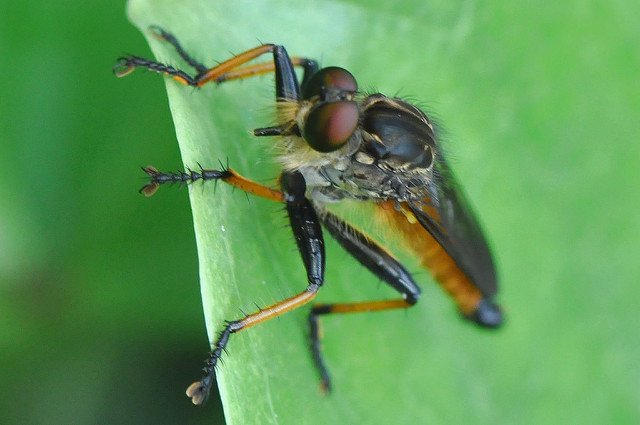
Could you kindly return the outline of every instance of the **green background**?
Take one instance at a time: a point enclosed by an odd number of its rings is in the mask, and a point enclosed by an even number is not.
[[[639,203],[640,57],[637,1],[572,1],[543,6],[521,2],[362,2],[181,2],[135,2],[129,12],[139,24],[157,23],[171,29],[198,58],[212,64],[265,40],[285,44],[289,51],[350,69],[363,87],[416,99],[445,126],[444,139],[456,172],[480,216],[495,253],[501,277],[500,300],[509,316],[506,326],[497,333],[483,332],[457,319],[453,307],[423,272],[416,273],[426,295],[410,311],[337,317],[324,320],[326,354],[337,388],[329,398],[320,396],[306,346],[303,310],[235,336],[220,375],[228,419],[236,423],[637,423],[640,419],[640,321],[637,314],[640,236]],[[223,417],[216,402],[195,410],[181,392],[196,375],[207,348],[192,218],[185,190],[165,189],[149,200],[135,193],[144,180],[138,166],[150,164],[172,170],[181,164],[162,78],[140,71],[120,81],[109,70],[121,53],[150,54],[142,36],[125,18],[124,6],[98,1],[90,3],[6,2],[0,5],[0,46],[4,74],[0,82],[0,336],[0,423],[213,423]],[[192,190],[209,331],[215,333],[221,320],[292,294],[304,286],[304,273],[279,207],[224,188],[196,187]],[[265,77],[196,91],[169,82],[171,105],[186,165],[212,165],[227,158],[238,171],[265,182],[277,172],[268,155],[268,141],[251,140],[247,130],[270,123],[271,78]],[[394,294],[329,243],[327,286],[320,298],[324,301],[382,298]],[[180,65],[176,57],[154,42],[152,46],[161,59]]]

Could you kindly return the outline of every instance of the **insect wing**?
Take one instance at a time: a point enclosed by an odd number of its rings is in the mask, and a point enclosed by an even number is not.
[[[485,296],[490,298],[497,293],[497,285],[495,268],[490,251],[479,224],[475,217],[469,204],[459,188],[451,171],[443,158],[439,158],[435,164],[437,177],[433,181],[430,186],[431,199],[426,200],[426,204],[409,203],[409,207],[423,227],[430,233]]]

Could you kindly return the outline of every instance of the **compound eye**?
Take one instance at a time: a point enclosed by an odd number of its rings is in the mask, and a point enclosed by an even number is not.
[[[326,67],[315,73],[304,86],[303,91],[303,99],[309,99],[315,96],[321,96],[326,93],[332,91],[340,93],[342,92],[353,93],[357,91],[357,83],[351,72],[339,67]]]
[[[322,103],[313,108],[309,114],[304,125],[303,133],[303,137],[314,150],[325,153],[334,151],[342,147],[349,139],[354,132],[358,125],[359,113],[358,107],[356,101],[338,101],[340,102]]]

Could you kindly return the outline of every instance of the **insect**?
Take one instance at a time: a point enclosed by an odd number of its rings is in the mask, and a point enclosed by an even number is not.
[[[482,232],[443,155],[432,121],[417,107],[399,98],[359,91],[355,77],[346,69],[335,67],[320,68],[315,60],[302,57],[290,57],[282,45],[261,44],[213,67],[204,66],[187,53],[172,34],[156,26],[150,28],[154,35],[173,46],[182,59],[197,72],[193,75],[168,65],[135,56],[120,57],[113,71],[119,78],[139,67],[169,76],[180,84],[197,87],[269,73],[274,73],[278,125],[254,129],[253,134],[259,137],[275,137],[278,160],[282,168],[278,188],[267,187],[244,177],[231,168],[190,170],[186,172],[161,172],[152,167],[143,168],[150,180],[140,191],[149,197],[164,183],[220,180],[254,195],[285,205],[289,221],[307,276],[307,287],[299,293],[237,320],[227,321],[214,342],[201,379],[188,386],[187,394],[197,406],[206,401],[213,383],[216,365],[233,334],[302,306],[313,300],[324,283],[325,259],[323,228],[350,254],[377,277],[400,293],[399,299],[313,305],[308,316],[312,354],[325,389],[330,390],[331,380],[320,350],[319,317],[327,314],[377,311],[412,307],[418,301],[421,290],[405,267],[388,251],[366,234],[327,209],[329,204],[349,199],[372,204],[402,236],[420,262],[451,297],[464,317],[482,327],[497,328],[502,322],[502,313],[494,298],[497,292],[496,274],[491,254]],[[273,57],[269,62],[249,63],[257,58],[269,54]],[[298,83],[295,67],[302,68],[302,83]]]

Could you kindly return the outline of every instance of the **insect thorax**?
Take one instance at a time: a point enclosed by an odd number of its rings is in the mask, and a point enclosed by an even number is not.
[[[347,198],[366,200],[384,200],[391,199],[399,201],[419,200],[429,196],[428,187],[433,178],[433,165],[437,150],[433,127],[427,117],[418,108],[399,99],[389,98],[379,93],[364,97],[359,104],[361,119],[358,127],[347,144],[337,152],[323,153],[313,151],[301,137],[293,136],[283,139],[280,144],[278,157],[285,170],[299,170],[305,178],[309,197],[318,202],[335,202]],[[304,125],[303,108],[299,108],[297,116],[298,125]]]
[[[307,192],[312,199],[322,203],[339,201],[346,198],[365,200],[384,200],[391,199],[399,201],[418,200],[428,196],[427,189],[432,176],[431,170],[415,173],[410,173],[384,169],[374,163],[361,163],[358,159],[368,161],[369,158],[359,151],[354,155],[321,167],[301,167],[299,170],[303,175],[307,184]]]

